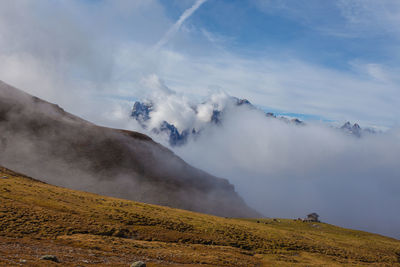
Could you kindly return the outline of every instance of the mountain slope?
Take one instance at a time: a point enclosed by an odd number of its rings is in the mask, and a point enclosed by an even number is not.
[[[43,255],[48,254],[57,256],[62,266],[87,266],[91,264],[98,266],[127,266],[134,261],[143,260],[151,266],[221,266],[311,266],[400,266],[400,241],[385,237],[360,231],[350,230],[323,223],[305,223],[297,220],[273,219],[231,219],[108,197],[62,188],[43,183],[0,167],[0,265],[15,266],[25,261],[27,266],[51,266],[52,262],[44,262],[38,259]]]
[[[258,214],[248,207],[235,191],[232,185],[227,180],[215,177],[190,166],[166,148],[154,142],[147,136],[139,133],[100,127],[70,114],[59,107],[25,93],[0,81],[0,164],[34,177],[38,177],[51,184],[123,198],[224,216],[254,216]]]

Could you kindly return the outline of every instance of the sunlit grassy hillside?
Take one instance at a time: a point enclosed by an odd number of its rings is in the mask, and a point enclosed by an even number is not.
[[[141,260],[147,262],[147,266],[292,266],[337,266],[341,265],[356,266],[370,265],[383,266],[400,266],[400,241],[369,233],[345,229],[323,223],[304,223],[299,221],[279,219],[234,219],[217,217],[181,210],[113,198],[57,187],[37,181],[0,167],[0,266],[26,265],[31,266],[56,265],[63,266],[77,266],[102,265],[127,266],[134,261]],[[40,260],[41,256],[46,254],[56,255],[61,263],[56,263]]]

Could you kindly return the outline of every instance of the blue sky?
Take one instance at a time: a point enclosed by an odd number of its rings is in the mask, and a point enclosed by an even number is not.
[[[398,104],[399,79],[395,76],[399,66],[399,32],[397,26],[400,21],[400,3],[396,1],[361,1],[357,0],[343,1],[314,1],[266,0],[240,1],[208,0],[183,25],[193,41],[208,49],[204,52],[194,43],[191,48],[186,47],[182,50],[201,56],[210,56],[214,53],[226,53],[254,63],[266,60],[277,62],[293,62],[315,69],[315,74],[308,72],[303,75],[319,75],[328,76],[327,72],[339,77],[322,77],[329,86],[325,86],[322,81],[319,95],[334,83],[336,78],[350,79],[350,81],[340,82],[338,86],[346,87],[336,90],[332,87],[327,94],[337,94],[340,98],[341,91],[353,86],[359,86],[349,98],[359,98],[354,101],[342,96],[342,103],[337,103],[337,109],[333,112],[342,114],[313,114],[329,117],[334,120],[352,119],[362,121],[366,124],[392,126],[398,123],[396,117],[389,114],[387,119],[372,118],[377,109],[386,103],[393,108]],[[176,20],[186,8],[190,7],[195,1],[162,1],[170,20]],[[274,107],[290,113],[302,112],[301,104],[297,103],[294,110],[284,104]],[[290,88],[291,98],[288,102],[296,101],[296,82]],[[256,98],[252,100],[263,106],[274,106],[274,103],[262,102]],[[166,45],[169,50],[180,46],[172,41]],[[363,85],[375,86],[370,92],[362,90]],[[369,99],[363,102],[363,98],[381,99],[375,105]],[[318,108],[304,109],[305,110],[318,113]],[[307,96],[307,102],[312,101],[312,94]],[[313,86],[309,87],[309,92],[318,89]],[[204,38],[214,45],[213,50]],[[385,112],[397,112],[387,108]],[[288,70],[287,75],[291,76],[291,70]],[[299,87],[307,86],[300,83]]]
[[[215,92],[222,91],[234,96],[248,99],[256,105],[287,113],[311,115],[339,122],[350,120],[366,126],[394,127],[399,125],[400,83],[399,72],[400,64],[400,2],[396,0],[334,0],[330,1],[304,0],[129,0],[40,1],[23,0],[2,2],[0,13],[0,79],[18,86],[51,101],[58,102],[78,114],[82,111],[74,99],[68,96],[71,89],[55,91],[53,87],[80,88],[84,95],[114,95],[128,99],[145,97],[153,88],[146,81],[149,76],[156,75],[164,85],[177,92],[192,98],[203,98]],[[185,11],[191,13],[177,24]]]
[[[341,1],[267,1],[209,0],[185,23],[191,27],[204,29],[231,42],[225,43],[225,47],[236,53],[241,53],[249,55],[269,55],[268,52],[281,53],[294,53],[300,58],[327,65],[342,68],[347,65],[346,62],[356,59],[361,59],[371,61],[395,63],[398,59],[398,55],[392,53],[394,42],[398,42],[398,37],[391,28],[394,24],[376,25],[377,21],[361,21],[369,19],[385,20],[377,14],[375,18],[371,18],[372,14],[364,14],[362,9],[359,14],[344,14],[352,8],[341,5]],[[190,6],[192,1],[182,1],[188,4],[177,4],[173,1],[163,1],[168,16],[173,20],[178,18],[186,7]],[[395,1],[380,1],[382,8],[390,8],[389,3]],[[347,1],[351,3],[367,3],[372,1]],[[364,13],[373,12],[376,10],[369,10],[365,7]],[[398,12],[400,8],[396,4],[394,12]],[[377,5],[375,0],[371,8]],[[359,16],[362,18],[354,18],[350,16]]]

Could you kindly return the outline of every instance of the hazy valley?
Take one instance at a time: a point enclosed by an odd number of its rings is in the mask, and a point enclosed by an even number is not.
[[[295,0],[67,0],[2,0],[0,4],[0,266],[128,266],[132,267],[193,266],[400,266],[400,80],[398,75],[400,68],[400,0]]]

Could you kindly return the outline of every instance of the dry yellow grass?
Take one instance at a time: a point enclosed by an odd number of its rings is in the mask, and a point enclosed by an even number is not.
[[[234,219],[218,217],[165,207],[112,198],[48,185],[0,167],[0,266],[25,264],[30,266],[57,265],[39,260],[40,256],[47,254],[56,255],[60,260],[62,266],[77,266],[102,265],[125,266],[136,260],[144,260],[151,266],[326,266],[372,266],[400,266],[400,241],[394,239],[364,232],[346,229],[323,223],[304,223],[299,221],[280,219]]]

